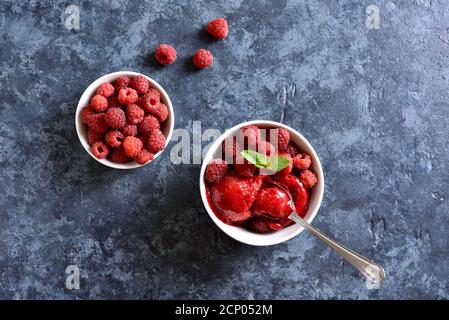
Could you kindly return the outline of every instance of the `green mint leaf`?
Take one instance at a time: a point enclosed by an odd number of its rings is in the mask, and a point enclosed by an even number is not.
[[[256,167],[261,168],[265,168],[269,165],[269,161],[268,157],[257,152],[252,150],[244,150],[239,154],[251,163],[255,165]]]
[[[270,160],[270,165],[266,168],[272,171],[277,172],[282,170],[287,167],[290,163],[290,160],[287,158],[283,156],[272,156]]]

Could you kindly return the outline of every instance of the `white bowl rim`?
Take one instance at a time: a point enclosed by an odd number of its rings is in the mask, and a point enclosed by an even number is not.
[[[289,240],[301,233],[305,229],[298,224],[294,224],[284,229],[267,234],[259,234],[248,231],[240,227],[228,225],[219,219],[210,207],[206,193],[206,186],[204,180],[204,175],[208,162],[213,159],[214,154],[224,139],[229,136],[239,128],[250,125],[259,125],[273,127],[283,128],[289,131],[291,135],[295,136],[305,144],[308,149],[303,151],[309,152],[313,160],[314,170],[318,178],[318,182],[313,191],[318,193],[313,207],[309,206],[305,219],[310,224],[317,214],[322,202],[324,191],[324,176],[321,163],[315,150],[308,140],[300,133],[294,129],[284,124],[269,120],[253,120],[238,124],[227,130],[211,145],[204,157],[199,177],[200,191],[203,204],[210,217],[219,228],[230,237],[245,244],[256,246],[266,246],[278,244]],[[276,234],[290,228],[290,232],[280,237],[272,237]],[[241,236],[240,232],[243,230],[247,231],[243,233],[248,236]],[[239,229],[239,233],[235,232]]]
[[[131,71],[118,71],[109,73],[102,76],[94,81],[85,89],[78,102],[75,114],[75,125],[78,138],[87,153],[98,162],[106,166],[117,169],[132,169],[142,167],[153,162],[167,147],[174,131],[174,125],[175,119],[173,106],[169,96],[162,86],[154,79],[142,73]],[[155,154],[153,160],[141,165],[133,161],[121,164],[113,162],[107,159],[99,159],[93,155],[93,154],[85,136],[81,133],[82,129],[81,125],[85,126],[80,119],[80,113],[83,107],[87,105],[92,95],[100,84],[107,82],[111,82],[120,76],[136,76],[139,75],[143,76],[150,82],[150,86],[156,88],[161,94],[163,101],[164,99],[169,110],[168,127],[168,131],[166,134],[166,144],[164,149]]]

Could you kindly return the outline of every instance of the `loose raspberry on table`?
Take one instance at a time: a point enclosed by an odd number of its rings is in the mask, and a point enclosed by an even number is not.
[[[96,141],[98,142],[92,143],[94,144],[91,147],[93,155],[100,159],[106,158],[109,152],[109,149],[106,144],[100,141]]]
[[[161,44],[156,48],[155,53],[155,58],[159,63],[164,65],[168,65],[172,63],[176,60],[177,56],[177,53],[175,49],[171,46],[167,44]]]
[[[103,133],[99,133],[88,127],[87,130],[87,141],[90,146],[94,143],[98,141],[102,141],[103,139]]]
[[[135,160],[137,163],[142,165],[148,162],[149,161],[153,160],[154,156],[153,153],[150,152],[144,148],[142,148],[142,149],[139,153],[135,158]]]
[[[280,129],[275,129],[277,134],[277,140],[278,148],[277,150],[281,151],[285,151],[287,148],[288,144],[290,140],[290,134],[287,130],[283,128],[278,128]]]
[[[293,163],[294,167],[300,170],[304,170],[309,168],[311,164],[312,160],[311,156],[305,153],[300,153],[293,158]]]
[[[228,167],[227,162],[221,159],[215,159],[210,162],[206,168],[205,173],[205,179],[210,183],[217,183],[226,175]]]
[[[228,35],[229,30],[228,29],[228,25],[227,21],[223,18],[217,18],[209,22],[206,29],[209,34],[218,39],[223,39],[227,37]]]
[[[125,153],[122,147],[117,149],[113,150],[111,156],[111,161],[115,163],[124,163],[130,160],[128,156]]]
[[[102,133],[106,132],[109,128],[107,123],[106,123],[104,118],[105,114],[103,113],[97,113],[99,114],[94,114],[90,115],[87,119],[86,125],[98,133]]]
[[[317,182],[317,178],[315,174],[311,171],[307,169],[301,172],[299,177],[301,181],[306,188],[312,188]]]
[[[160,102],[160,93],[157,89],[153,88],[150,88],[144,95],[140,100],[140,102],[139,102],[141,106],[145,111],[146,112],[150,113],[153,108],[157,106]]]
[[[196,67],[200,69],[209,67],[213,62],[213,56],[211,52],[207,50],[203,49],[198,49],[194,54],[193,59],[193,63]]]
[[[129,77],[125,76],[120,76],[115,80],[114,85],[116,92],[118,92],[122,89],[126,89],[128,87],[131,80]]]
[[[108,125],[112,128],[118,129],[123,127],[126,123],[126,116],[124,111],[120,108],[109,108],[105,114],[104,119],[107,124]]]
[[[139,124],[143,120],[145,113],[144,111],[139,105],[135,104],[129,104],[126,109],[126,113],[127,119],[129,124]]]
[[[84,124],[87,124],[91,115],[95,114],[94,110],[89,106],[85,106],[81,111],[81,119]]]
[[[108,98],[108,107],[110,108],[114,108],[118,107],[118,108],[122,107],[122,105],[119,101],[117,96],[112,96]]]
[[[154,154],[164,149],[166,141],[164,134],[160,131],[160,130],[156,129],[150,131],[148,136],[147,149]]]
[[[148,115],[146,116],[145,116],[141,123],[138,125],[138,129],[140,133],[146,134],[153,130],[158,129],[160,128],[160,124],[157,118],[152,115]]]
[[[130,86],[131,87],[136,90],[136,92],[140,95],[146,93],[149,88],[149,83],[147,79],[143,76],[139,75],[137,76],[136,76],[131,79]]]
[[[136,136],[138,132],[138,130],[137,125],[129,124],[127,124],[121,128],[122,133],[126,136]]]
[[[113,95],[115,90],[113,85],[108,82],[106,82],[102,84],[96,89],[96,95],[100,95],[105,97],[107,98]]]
[[[137,156],[143,147],[143,143],[142,142],[139,138],[131,136],[127,136],[123,142],[123,148],[127,156],[133,158]]]
[[[111,130],[107,132],[105,136],[105,140],[108,145],[114,148],[117,148],[121,146],[123,141],[125,137],[123,133],[117,130]]]
[[[299,151],[298,147],[293,143],[291,142],[289,142],[285,151],[290,154],[290,155],[293,159],[297,154],[298,156]]]
[[[169,114],[168,108],[165,104],[161,103],[160,103],[157,105],[149,111],[148,112],[156,117],[161,123],[165,121],[168,117],[168,112]]]
[[[124,89],[120,89],[118,96],[118,99],[121,104],[123,104],[127,105],[136,103],[138,100],[138,96],[137,91],[131,88],[126,88]]]
[[[102,112],[106,110],[108,107],[108,99],[103,96],[99,95],[95,95],[90,101],[90,105],[94,111],[98,112]]]

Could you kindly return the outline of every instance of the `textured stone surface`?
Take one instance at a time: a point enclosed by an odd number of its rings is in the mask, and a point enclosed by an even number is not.
[[[22,5],[7,0],[0,3],[0,157],[2,194],[0,200],[0,298],[271,298],[288,299],[331,298],[358,299],[449,298],[448,264],[449,112],[448,96],[449,58],[448,3],[444,1],[384,1],[380,2],[380,30],[366,30],[365,23],[367,1],[236,1],[132,1],[78,2],[82,26],[78,32],[64,28],[64,11],[69,2],[30,1]],[[305,233],[286,243],[272,247],[255,248],[235,242],[216,228],[203,209],[197,185],[200,165],[171,165],[168,152],[146,168],[126,172],[107,168],[93,161],[78,142],[74,125],[74,112],[78,99],[87,85],[106,72],[128,69],[146,73],[161,83],[170,95],[177,113],[176,127],[192,130],[192,120],[202,120],[202,128],[225,129],[247,119],[270,119],[283,122],[301,131],[314,145],[324,165],[326,181],[325,199],[314,224],[354,249],[384,265],[388,278],[379,289],[368,289],[360,275],[318,241]],[[230,23],[230,37],[215,43],[199,30],[209,19],[225,15]],[[175,45],[180,59],[172,66],[160,69],[151,58],[151,52],[160,41]],[[213,51],[216,60],[211,70],[193,71],[189,57],[199,46]],[[81,267],[81,290],[65,290],[65,267],[73,263]]]

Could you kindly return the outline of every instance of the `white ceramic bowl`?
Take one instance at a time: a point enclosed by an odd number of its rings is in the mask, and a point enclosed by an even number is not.
[[[272,232],[267,234],[260,234],[249,231],[243,228],[226,224],[217,217],[211,208],[208,201],[206,193],[206,186],[204,180],[204,176],[207,165],[214,157],[214,155],[225,139],[230,136],[235,135],[238,130],[242,127],[250,125],[258,125],[269,127],[276,127],[283,128],[289,131],[291,139],[301,150],[310,154],[313,160],[311,166],[312,170],[316,173],[318,180],[317,184],[312,188],[308,211],[304,217],[307,222],[311,223],[319,210],[322,200],[324,189],[324,177],[320,161],[315,151],[307,139],[294,129],[278,122],[262,120],[256,120],[239,124],[228,130],[217,139],[210,148],[204,158],[200,174],[200,190],[203,203],[210,217],[221,230],[231,237],[243,243],[256,246],[265,246],[277,244],[289,240],[302,232],[304,228],[297,224],[291,225],[281,230]]]
[[[87,141],[87,128],[82,122],[80,113],[83,107],[87,106],[91,98],[94,94],[99,85],[105,82],[112,82],[120,76],[126,76],[131,77],[141,75],[145,77],[149,82],[151,87],[157,88],[161,95],[161,101],[166,104],[169,110],[169,114],[161,129],[166,138],[166,145],[163,150],[155,154],[153,160],[143,165],[145,165],[155,160],[165,149],[172,135],[174,127],[174,113],[172,104],[168,95],[161,85],[151,78],[143,74],[130,71],[120,71],[118,72],[110,73],[103,76],[94,81],[84,92],[79,101],[77,106],[75,118],[76,132],[77,130],[78,137],[85,150],[97,161],[109,167],[119,169],[131,169],[143,166],[133,161],[121,164],[113,162],[107,159],[99,159],[94,156]]]

